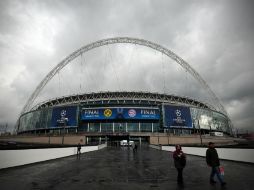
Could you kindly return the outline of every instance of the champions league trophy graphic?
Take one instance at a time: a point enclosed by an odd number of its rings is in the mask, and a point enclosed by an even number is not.
[[[66,117],[67,113],[66,115],[66,110],[62,110],[60,114],[61,118],[57,120],[58,125],[66,127],[64,126],[67,126],[68,122],[68,117]]]
[[[119,119],[123,119],[124,118],[123,113],[123,108],[117,108],[117,114],[116,118]]]
[[[66,116],[66,110],[62,110],[61,115],[61,120],[63,121],[64,125],[65,126],[66,126],[68,122],[68,118]]]
[[[67,113],[66,115],[66,110],[62,110],[60,114],[61,116],[60,122],[62,126],[63,124],[63,131],[62,144],[64,144],[64,138],[66,131],[66,129],[65,129],[68,123],[68,118],[66,117]]]
[[[175,111],[176,118],[172,120],[177,124],[184,125],[185,125],[185,121],[186,122],[184,118],[182,118],[182,115],[181,110],[178,109],[176,110]]]

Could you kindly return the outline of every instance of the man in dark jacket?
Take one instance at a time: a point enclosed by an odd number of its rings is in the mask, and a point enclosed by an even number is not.
[[[176,149],[173,153],[174,163],[176,168],[178,172],[177,180],[178,184],[183,184],[183,170],[186,164],[186,155],[184,154],[180,145],[176,145]]]
[[[211,167],[212,168],[210,176],[210,182],[211,184],[215,184],[217,182],[214,179],[215,173],[222,186],[224,186],[226,184],[223,180],[220,174],[219,168],[220,164],[220,163],[219,159],[218,154],[214,146],[214,144],[213,142],[209,142],[208,147],[209,147],[206,152],[206,159],[207,165]]]

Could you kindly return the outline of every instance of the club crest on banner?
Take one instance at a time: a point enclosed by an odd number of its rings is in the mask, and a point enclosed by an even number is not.
[[[128,115],[131,117],[135,117],[136,115],[136,111],[134,109],[130,109],[128,112]]]
[[[109,109],[105,109],[104,112],[104,116],[106,117],[110,117],[112,115],[112,111]]]

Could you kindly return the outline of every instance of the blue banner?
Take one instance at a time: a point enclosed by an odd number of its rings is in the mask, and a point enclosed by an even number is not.
[[[164,111],[164,123],[165,127],[172,127],[189,128],[193,128],[192,123],[192,121],[189,107],[175,106],[168,105],[164,105],[163,107]]]
[[[76,127],[77,125],[77,106],[71,106],[67,107],[68,106],[64,107],[60,107],[54,108],[52,112],[51,127]]]
[[[140,119],[155,120],[159,120],[160,118],[159,108],[129,108],[123,107],[125,108],[83,108],[81,112],[81,120],[110,120],[123,119],[134,120]]]

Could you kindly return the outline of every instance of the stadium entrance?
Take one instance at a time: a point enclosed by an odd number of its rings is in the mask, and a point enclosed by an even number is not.
[[[132,136],[128,133],[111,133],[113,134],[108,134],[106,135],[107,141],[108,146],[117,146],[115,147],[124,146],[132,146],[133,143],[140,145],[143,144],[148,144],[149,142],[150,136]]]
[[[119,146],[121,145],[121,141],[126,141],[125,145],[126,143],[126,145],[130,144],[129,141],[130,141],[130,137],[129,133],[125,133],[121,132],[119,133],[115,133],[109,134],[105,137],[107,137],[107,142],[108,146]]]

